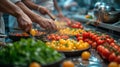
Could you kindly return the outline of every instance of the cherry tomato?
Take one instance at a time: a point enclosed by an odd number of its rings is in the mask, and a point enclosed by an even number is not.
[[[106,40],[109,44],[115,41],[114,40],[113,38],[112,38],[107,38]]]
[[[86,51],[85,51],[83,52],[82,52],[81,56],[83,60],[88,60],[89,59],[91,55],[90,52]]]
[[[51,40],[51,37],[49,36],[46,37],[50,40]]]
[[[114,45],[115,47],[115,43],[112,42],[112,43],[109,44],[113,47]]]
[[[56,40],[56,39],[55,35],[52,35],[51,38],[52,40]]]
[[[81,35],[82,34],[77,34],[76,37],[80,37]]]
[[[83,35],[83,38],[89,37],[90,33],[88,32],[83,32],[82,37]]]
[[[79,26],[80,29],[84,29],[83,28],[82,24],[81,26]]]
[[[97,43],[95,42],[94,42],[90,45],[92,45],[92,48],[96,48],[97,47]]]
[[[60,36],[56,36],[56,40],[58,40],[62,38]]]
[[[116,57],[115,53],[111,53],[109,56],[108,60],[111,62],[112,61],[116,58]]]
[[[71,21],[68,21],[67,24],[70,25],[71,23]]]
[[[110,36],[109,35],[105,35],[106,38],[110,38]]]
[[[62,65],[62,67],[75,67],[75,64],[71,61],[64,61]]]
[[[78,37],[77,40],[78,41],[84,39],[82,37]]]
[[[40,64],[36,62],[32,62],[29,66],[30,67],[41,67],[41,65]]]
[[[94,39],[94,42],[97,37],[97,35],[93,35],[91,38],[92,38],[93,41]]]
[[[109,67],[118,67],[118,64],[115,62],[110,62],[108,66]]]
[[[62,35],[61,38],[66,39],[70,38],[66,35]]]
[[[92,40],[88,40],[88,43],[91,44],[94,42]]]
[[[118,55],[115,59],[114,61],[120,64],[120,55]]]
[[[72,24],[71,27],[74,28],[79,28],[79,25],[75,24]]]
[[[100,38],[97,42],[97,45],[100,45],[104,43],[104,40],[100,40]]]
[[[101,54],[102,54],[104,47],[101,45],[100,44],[97,48],[97,51]]]
[[[109,50],[106,48],[103,50],[103,56],[107,59],[110,54],[111,54]]]
[[[89,41],[89,40],[88,38],[83,41],[87,42]]]
[[[89,37],[92,38],[92,36],[96,35],[95,34],[91,32],[90,31]]]
[[[119,46],[118,52],[120,53],[120,48]]]
[[[99,35],[98,37],[95,38],[95,41],[101,40],[100,39]]]
[[[112,46],[116,49],[114,50],[118,50],[119,48],[120,47],[116,45]]]

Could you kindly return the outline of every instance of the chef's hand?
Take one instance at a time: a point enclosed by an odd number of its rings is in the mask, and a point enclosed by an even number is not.
[[[64,16],[61,11],[60,13],[59,11],[58,15],[55,15],[60,18],[64,18]]]
[[[40,17],[36,18],[36,19],[35,23],[36,21],[40,26],[46,30],[52,31],[53,29],[53,31],[57,29],[57,28],[54,21],[50,19],[42,18],[38,18]]]
[[[49,10],[47,8],[40,6],[39,5],[38,10],[41,14],[45,15],[49,13]]]
[[[23,14],[22,15],[17,17],[18,25],[21,29],[27,32],[31,32],[30,31],[32,28],[32,22],[27,15]]]

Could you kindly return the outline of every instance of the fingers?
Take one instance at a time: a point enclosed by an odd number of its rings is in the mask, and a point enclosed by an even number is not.
[[[25,24],[26,26],[25,30],[26,32],[30,32],[30,31],[32,28],[32,24],[28,23],[29,24]]]
[[[55,21],[49,20],[49,28],[52,32],[52,30],[56,30],[57,27],[54,22]]]
[[[22,19],[20,19],[19,21],[18,19],[19,25],[19,27],[26,32],[29,32],[32,28],[32,22],[30,21],[26,21]]]

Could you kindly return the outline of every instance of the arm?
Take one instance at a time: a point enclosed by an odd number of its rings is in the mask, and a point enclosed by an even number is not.
[[[42,27],[46,29],[51,29],[52,30],[53,28],[53,31],[56,27],[53,21],[47,19],[40,16],[32,11],[27,7],[26,8],[26,4],[25,6],[23,2],[17,2],[16,5],[20,7],[31,19],[32,21],[37,23]]]
[[[38,10],[39,5],[38,5],[34,3],[30,0],[22,0],[23,3],[29,8],[34,10]]]
[[[57,10],[59,15],[62,17],[65,15],[62,14],[62,10],[61,9],[58,5],[57,0],[53,0],[55,9]]]
[[[42,6],[38,5],[34,3],[30,0],[22,0],[22,1],[25,5],[31,9],[39,11],[40,13],[44,15],[50,12],[49,11],[47,8],[46,8]]]
[[[16,17],[20,16],[23,12],[22,13],[21,9],[14,4],[8,0],[0,0],[0,11],[3,12],[8,13]],[[6,7],[5,8],[5,6],[6,6]],[[7,8],[7,6],[8,6],[8,7]]]
[[[42,6],[38,5],[34,3],[30,0],[22,0],[22,1],[25,5],[31,9],[38,11],[42,14],[44,15],[48,14],[46,15],[50,16],[50,18],[54,20],[55,18],[53,14],[46,8]]]
[[[22,9],[24,13],[28,15],[32,21],[38,23],[36,21],[36,17],[39,17],[41,20],[42,17],[32,11],[22,2],[17,2],[16,5]]]
[[[0,11],[3,12],[8,13],[16,17],[18,22],[19,27],[22,27],[20,28],[26,31],[26,32],[30,31],[32,26],[32,22],[28,17],[20,8],[10,1],[8,0],[0,0]]]

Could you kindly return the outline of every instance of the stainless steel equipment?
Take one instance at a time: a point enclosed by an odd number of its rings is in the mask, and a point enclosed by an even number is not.
[[[96,18],[96,20],[98,20],[105,23],[114,23],[120,20],[120,11],[116,10],[112,5],[102,2],[98,2],[95,4],[94,13],[94,14]]]

